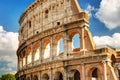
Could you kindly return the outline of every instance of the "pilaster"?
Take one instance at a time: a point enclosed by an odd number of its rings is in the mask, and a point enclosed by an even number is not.
[[[39,60],[41,64],[42,62],[42,40],[40,40],[39,45],[40,45],[39,48],[39,56],[40,54]]]
[[[86,80],[86,75],[85,71],[86,73],[85,68],[85,64],[83,64],[85,63],[81,64],[82,68],[82,73],[81,74],[82,76],[81,77],[82,79],[80,80]]]
[[[32,57],[32,62],[31,62],[33,67],[34,63],[34,45],[32,43],[31,47]]]
[[[50,40],[50,57],[52,61],[53,58],[53,37],[51,35]]]
[[[104,79],[102,80],[107,80],[107,69],[106,65],[107,61],[105,60],[102,61],[103,65],[103,70],[104,78],[103,76]]]
[[[63,39],[64,43],[64,54],[65,58],[68,58],[69,54],[68,50],[69,46],[68,48],[68,42],[69,38],[66,30],[64,33],[64,41]]]

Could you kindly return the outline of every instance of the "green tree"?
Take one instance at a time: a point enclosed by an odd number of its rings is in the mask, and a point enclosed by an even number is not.
[[[1,76],[0,80],[16,80],[15,76],[12,74],[5,74]]]

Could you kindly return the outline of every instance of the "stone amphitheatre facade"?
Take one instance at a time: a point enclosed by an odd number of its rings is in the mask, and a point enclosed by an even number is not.
[[[24,12],[20,18],[19,22],[20,26],[19,31],[19,47],[17,51],[18,63],[18,70],[16,74],[16,79],[19,80],[119,80],[119,73],[120,75],[119,67],[120,69],[119,62],[120,52],[115,49],[107,47],[102,48],[98,49],[96,47],[91,34],[89,30],[89,27],[88,14],[82,11],[80,8],[77,0],[35,0]],[[76,35],[78,36],[78,40],[75,42],[73,40]],[[75,43],[80,46],[78,47],[74,47],[74,42]],[[60,40],[61,42],[63,44],[60,44]]]

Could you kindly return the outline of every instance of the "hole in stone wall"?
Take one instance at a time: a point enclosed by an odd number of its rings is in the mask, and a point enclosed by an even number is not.
[[[31,28],[31,21],[28,22],[29,28]]]
[[[40,32],[38,31],[35,33],[38,34]]]
[[[60,22],[57,22],[57,25],[60,25]]]
[[[48,15],[49,11],[47,10],[45,10],[45,18],[48,18]]]

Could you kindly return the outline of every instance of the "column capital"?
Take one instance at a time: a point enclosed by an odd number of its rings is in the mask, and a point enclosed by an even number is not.
[[[113,62],[109,59],[105,59],[101,61],[103,64],[107,62]]]
[[[79,27],[83,28],[84,27],[89,27],[89,24],[85,23],[84,23],[79,26]]]

